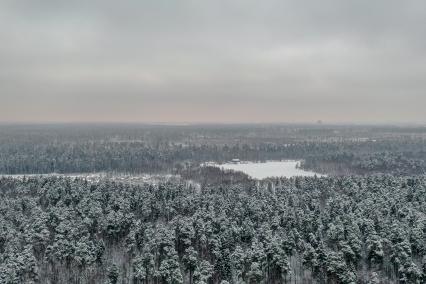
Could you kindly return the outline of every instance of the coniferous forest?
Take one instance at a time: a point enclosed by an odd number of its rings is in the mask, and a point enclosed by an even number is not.
[[[426,283],[426,223],[425,128],[338,126],[216,126],[201,127],[133,126],[37,126],[33,134],[28,126],[2,126],[0,138],[0,168],[3,175],[0,179],[0,283],[171,283],[210,284],[243,283]],[[302,160],[301,167],[315,170],[328,176],[255,179],[239,172],[223,171],[216,167],[200,166],[204,161],[223,162],[233,158],[256,161],[290,159]],[[148,173],[175,177],[158,181],[135,182],[129,178],[118,179],[119,174],[130,177]],[[110,174],[98,180],[56,174],[91,173],[106,172]]]
[[[0,0],[0,284],[426,284],[426,0],[75,0]]]

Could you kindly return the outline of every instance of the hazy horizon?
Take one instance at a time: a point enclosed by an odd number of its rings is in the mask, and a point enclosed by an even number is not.
[[[246,126],[279,126],[324,127],[402,127],[415,128],[419,127],[422,128],[426,127],[426,123],[408,122],[195,122],[152,122],[130,121],[121,121],[123,122],[115,121],[0,121],[0,126],[78,126],[84,127],[99,126],[142,126],[156,126],[160,127],[162,126],[167,127],[171,126],[182,127],[200,126],[211,127],[223,127]]]
[[[0,0],[0,123],[130,123],[167,124],[314,123],[320,119],[326,124],[426,124],[426,1],[349,1],[327,0],[318,2],[289,0],[245,1],[240,0],[198,1],[191,0],[173,1],[119,1],[51,1]]]

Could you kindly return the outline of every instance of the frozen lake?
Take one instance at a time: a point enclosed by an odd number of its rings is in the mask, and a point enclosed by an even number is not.
[[[243,172],[255,179],[262,179],[270,177],[286,177],[288,178],[296,176],[313,176],[317,175],[318,177],[325,176],[314,172],[306,171],[297,167],[301,161],[289,160],[286,161],[279,161],[257,162],[249,162],[231,163],[219,164],[209,163],[210,166],[214,166],[219,167],[225,170],[231,170]]]

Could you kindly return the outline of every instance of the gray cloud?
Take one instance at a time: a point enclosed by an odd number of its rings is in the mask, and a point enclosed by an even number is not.
[[[213,1],[184,0],[178,1],[104,1],[2,0],[0,6],[0,121],[96,121],[293,122],[322,120],[333,122],[414,122],[426,123],[423,107],[426,103],[426,3],[422,1],[368,1],[364,0],[286,1],[219,0]]]

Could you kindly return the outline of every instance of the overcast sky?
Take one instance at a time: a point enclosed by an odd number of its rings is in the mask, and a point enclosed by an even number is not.
[[[394,0],[325,0],[317,1],[255,0],[191,0],[112,1],[104,0],[0,0],[0,122],[81,122],[86,121],[107,122],[314,122],[319,119],[331,123],[398,122],[426,123],[426,1]]]

